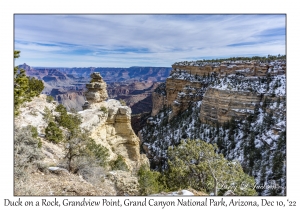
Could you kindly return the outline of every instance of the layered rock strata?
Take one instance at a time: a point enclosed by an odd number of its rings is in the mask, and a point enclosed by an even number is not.
[[[162,108],[166,105],[166,96],[160,93],[154,92],[152,94],[152,102],[153,100],[152,107],[151,116],[153,116],[157,115]]]
[[[190,81],[188,80],[180,79],[168,78],[166,81],[166,100],[167,98],[166,104],[169,106],[171,106],[178,96],[178,93],[184,91],[185,88],[188,87],[199,88],[202,86],[201,83],[197,82]]]
[[[199,82],[182,79],[178,79],[170,77],[166,80],[165,86],[164,86],[152,93],[152,109],[151,116],[155,116],[163,107],[172,107],[172,113],[170,119],[179,112],[185,110],[189,105],[192,102],[201,100],[201,94],[200,94],[203,84]]]
[[[171,74],[174,70],[178,70],[185,71],[192,75],[204,76],[214,72],[221,74],[221,75],[239,73],[243,74],[246,76],[266,76],[267,73],[270,73],[272,75],[276,75],[285,74],[286,70],[286,66],[285,62],[279,62],[263,63],[254,61],[244,62],[235,61],[237,62],[224,61],[226,62],[207,63],[203,62],[198,65],[194,65],[182,62],[173,64]]]
[[[85,96],[88,102],[91,103],[98,103],[103,101],[107,99],[108,97],[107,91],[106,88],[107,87],[106,84],[102,78],[102,77],[99,72],[95,72],[91,74],[92,81],[88,84],[86,84],[87,91],[85,94]]]
[[[208,88],[208,89],[203,98],[200,113],[200,120],[203,122],[216,122],[223,123],[229,121],[233,117],[237,119],[244,119],[248,115],[254,113],[255,105],[259,103],[261,99],[260,95],[255,93],[243,91],[236,91],[224,90],[212,88]]]
[[[170,116],[169,115],[169,119],[171,119],[178,114],[178,113],[187,109],[191,102],[195,102],[201,100],[203,95],[199,94],[201,92],[201,88],[203,84],[199,82],[192,81],[180,79],[168,78],[166,82],[166,105],[172,108],[172,112]]]
[[[202,62],[198,63],[192,62],[179,62],[172,65],[172,70],[169,77],[167,78],[165,88],[165,94],[161,91],[152,93],[153,106],[151,115],[154,116],[165,106],[172,107],[172,112],[168,119],[171,119],[180,112],[186,110],[191,102],[201,101],[204,94],[209,83],[207,80],[208,76],[212,79],[211,75],[214,75],[220,78],[231,74],[244,75],[248,80],[255,79],[258,77],[264,77],[268,74],[271,75],[278,75],[285,74],[286,70],[286,64],[282,61],[268,63],[264,63],[255,61],[227,61],[223,62],[214,62],[216,63]],[[237,108],[233,108],[229,113],[223,114],[219,121],[222,122],[229,117],[222,117],[225,116],[241,116],[247,114],[240,110],[244,106],[237,106]],[[215,114],[215,110],[210,112],[213,114],[205,114],[206,118],[211,118],[213,121]],[[207,97],[211,94],[208,92]]]

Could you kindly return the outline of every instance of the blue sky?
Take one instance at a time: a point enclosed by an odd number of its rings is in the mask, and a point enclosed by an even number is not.
[[[169,67],[175,62],[179,61],[215,58],[225,58],[235,56],[252,56],[257,55],[262,56],[282,54],[286,54],[286,15],[280,15],[14,15],[14,22],[15,29],[14,34],[15,49],[21,51],[21,57],[16,60],[16,65],[26,63],[31,66],[60,67],[119,67],[142,66],[164,66]]]

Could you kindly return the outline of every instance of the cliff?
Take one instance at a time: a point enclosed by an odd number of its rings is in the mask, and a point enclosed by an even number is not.
[[[92,75],[92,80],[87,93],[89,102],[89,106],[84,110],[77,113],[81,118],[80,128],[86,129],[97,144],[100,144],[108,149],[108,161],[110,166],[104,168],[99,166],[95,167],[89,166],[89,160],[86,160],[86,168],[79,172],[72,173],[67,171],[64,164],[66,155],[65,146],[65,142],[53,143],[45,137],[45,130],[48,125],[46,117],[48,112],[55,116],[58,114],[55,110],[57,103],[56,101],[50,103],[46,101],[46,95],[41,95],[26,103],[20,108],[20,115],[15,118],[15,129],[23,128],[30,125],[37,128],[37,139],[39,146],[39,150],[41,154],[35,154],[35,157],[39,155],[40,159],[36,166],[32,166],[22,172],[27,180],[20,180],[15,174],[15,195],[79,195],[83,196],[90,195],[139,195],[139,187],[136,172],[142,164],[149,164],[148,160],[145,155],[140,154],[140,149],[139,139],[135,134],[131,127],[131,108],[122,105],[119,101],[113,99],[107,100],[106,89],[98,87],[105,87],[104,81],[100,79],[100,75],[96,73]],[[123,170],[112,170],[113,166],[109,163],[113,163],[120,157],[127,167]],[[22,132],[18,131],[18,138],[22,140]],[[64,133],[66,130],[62,127],[58,128]]]
[[[224,90],[212,88],[208,88],[203,98],[200,113],[200,120],[203,122],[216,122],[223,123],[231,120],[232,116],[236,119],[245,119],[246,116],[254,113],[255,106],[260,102],[261,98],[259,94],[248,91],[236,91]]]
[[[164,107],[170,107],[172,111],[169,117],[169,120],[181,112],[187,109],[192,102],[196,102],[202,100],[203,95],[205,92],[208,85],[216,79],[216,73],[212,73],[210,77],[204,77],[196,75],[191,74],[177,69],[174,69],[166,80],[165,84],[156,89],[152,95],[153,106],[152,111],[152,116],[154,116]]]
[[[206,93],[206,98],[203,101],[204,106],[201,110],[207,110],[201,115],[201,120],[209,120],[222,123],[233,116],[244,118],[248,111],[252,112],[255,106],[259,101],[258,97],[262,97],[267,92],[257,91],[257,86],[265,90],[268,88],[263,86],[265,82],[263,78],[269,81],[271,77],[279,77],[285,75],[286,69],[285,60],[265,63],[254,61],[235,61],[213,62],[178,62],[172,65],[172,70],[165,83],[164,90],[155,91],[152,95],[153,106],[152,107],[152,116],[155,116],[164,106],[171,107],[172,112],[169,116],[169,120],[187,109],[191,103],[201,101]],[[226,80],[228,75],[230,75],[229,80],[232,80],[232,75],[236,75],[231,85],[232,87],[238,84],[255,84],[247,89],[242,87],[234,91],[228,86],[227,91],[215,91],[211,90],[206,92],[208,87],[216,86]],[[256,89],[253,93],[246,93],[251,91]],[[213,96],[210,94],[216,94],[216,98]],[[224,102],[226,105],[220,105]],[[251,105],[246,103],[252,103]]]
[[[135,134],[131,126],[131,110],[129,107],[121,105],[119,101],[113,99],[107,100],[107,95],[106,84],[99,73],[97,71],[91,75],[92,81],[86,85],[88,90],[85,94],[88,104],[84,106],[84,111],[78,112],[82,116],[83,122],[80,127],[88,130],[91,132],[91,136],[97,143],[102,145],[109,149],[110,155],[110,159],[113,160],[117,159],[118,155],[124,157],[129,169],[132,170],[137,170],[142,163],[147,163],[147,158],[139,153],[139,139]]]
[[[111,160],[115,160],[119,154],[124,157],[127,164],[130,170],[137,170],[140,165],[147,162],[145,155],[140,155],[139,150],[139,138],[135,134],[131,126],[131,109],[126,106],[122,106],[119,101],[113,99],[109,99],[111,100],[101,102],[96,104],[91,104],[90,108],[83,111],[78,112],[83,118],[83,122],[81,125],[81,127],[90,131],[91,132],[91,136],[97,143],[102,145],[109,149],[110,157]]]
[[[286,159],[286,78],[285,74],[286,70],[285,60],[279,60],[265,63],[248,61],[212,63],[206,62],[181,62],[174,64],[170,75],[164,84],[158,87],[152,95],[153,105],[152,116],[147,119],[147,123],[139,133],[143,151],[147,156],[153,169],[164,171],[168,166],[168,148],[178,145],[182,140],[193,139],[200,139],[218,146],[218,152],[222,153],[229,160],[239,160],[245,172],[251,176],[255,177],[256,183],[262,186],[272,182],[285,189],[286,174],[285,173],[286,167],[284,163]],[[267,189],[257,189],[258,195],[285,195],[285,190],[274,191]]]
[[[178,70],[185,71],[192,75],[197,75],[201,76],[208,75],[213,72],[223,75],[227,74],[241,73],[247,76],[266,76],[267,73],[270,73],[272,75],[280,75],[285,74],[286,70],[286,65],[285,60],[280,59],[275,61],[265,62],[254,60],[250,61],[248,60],[230,61],[230,60],[219,62],[192,61],[190,62],[177,62],[172,65],[173,70],[177,69]]]
[[[54,96],[54,99],[58,102],[64,105],[67,109],[67,111],[69,111],[72,109],[78,110],[76,111],[82,110],[82,105],[84,104],[85,100],[83,91],[71,91],[65,92],[55,91],[58,89],[52,89],[50,95]]]

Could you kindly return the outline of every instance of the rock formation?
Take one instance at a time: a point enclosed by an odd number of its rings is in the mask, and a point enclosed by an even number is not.
[[[257,80],[258,77],[264,77],[268,74],[271,76],[281,75],[285,74],[286,68],[285,61],[276,61],[268,63],[263,63],[255,61],[225,61],[220,63],[206,62],[193,63],[183,62],[179,62],[172,65],[172,71],[166,81],[164,90],[155,91],[152,95],[153,106],[151,115],[155,116],[164,106],[171,107],[172,111],[169,117],[170,120],[179,113],[187,109],[191,102],[201,101],[205,92],[209,84],[218,78],[223,78],[227,75],[234,74],[240,75],[250,80],[252,79]],[[246,116],[246,109],[253,111],[254,104],[257,103],[257,96],[249,96],[249,101],[253,102],[251,109],[245,105],[239,104],[243,106],[233,105],[240,102],[231,102],[225,106],[234,107],[225,113],[225,108],[218,115],[221,123],[229,117],[234,116]],[[214,120],[216,110],[212,108],[216,108],[214,104],[210,104],[209,97],[211,90],[204,101],[205,110],[212,109],[212,111],[205,113],[201,116],[201,120],[208,119]],[[230,95],[235,95],[234,97],[239,98],[239,93],[243,102],[244,98],[245,92],[241,91],[240,93],[234,92],[226,93],[226,97]],[[224,91],[220,91],[220,95],[222,96]]]
[[[102,78],[102,77],[99,72],[94,72],[91,76],[92,79],[90,83],[88,84],[86,84],[87,91],[85,94],[87,101],[89,101],[91,103],[98,103],[103,101],[107,99],[108,97],[108,96],[106,88],[106,84]]]
[[[286,69],[286,65],[285,61],[283,62],[277,62],[277,61],[269,63],[264,63],[256,61],[224,61],[222,62],[201,62],[197,63],[193,62],[189,63],[185,62],[179,62],[172,65],[173,71],[177,69],[178,70],[184,71],[192,75],[196,75],[201,76],[208,75],[213,72],[219,73],[224,76],[226,74],[242,73],[246,76],[266,76],[267,73],[270,73],[272,75],[281,75],[285,73]]]
[[[157,115],[162,108],[166,105],[166,96],[162,94],[155,92],[153,92],[152,95],[152,101],[154,101],[156,102],[152,104],[152,109],[151,116],[153,116]]]
[[[147,165],[147,159],[144,155],[140,155],[139,146],[139,139],[135,134],[131,126],[131,110],[128,106],[123,106],[119,101],[112,99],[105,101],[107,98],[106,84],[102,79],[101,75],[98,72],[91,75],[92,79],[91,83],[86,85],[88,90],[85,94],[89,104],[84,111],[79,112],[83,119],[81,127],[91,131],[91,136],[97,143],[102,145],[109,149],[110,153],[110,157],[112,160],[116,159],[119,154],[124,157],[130,170],[136,170],[141,164],[146,163]]]
[[[86,93],[90,96],[95,96],[88,98],[90,102],[88,109],[78,112],[82,119],[82,123],[80,127],[89,131],[93,139],[98,143],[106,147],[109,151],[109,160],[113,161],[121,156],[127,166],[129,171],[124,171],[118,170],[110,171],[108,175],[103,171],[91,180],[87,180],[75,174],[69,173],[55,173],[52,168],[45,170],[47,174],[39,172],[30,176],[30,187],[32,195],[138,195],[138,179],[136,176],[136,172],[142,164],[150,165],[147,158],[144,154],[140,154],[140,141],[132,129],[131,124],[131,108],[124,106],[118,101],[113,99],[102,101],[108,97],[105,89],[97,88],[101,77],[98,73],[98,75],[93,75],[93,80],[96,76],[96,81],[92,80],[93,84],[95,88],[90,89],[93,94]],[[30,125],[37,127],[38,135],[42,143],[42,151],[45,156],[43,163],[45,166],[58,166],[65,155],[61,144],[54,144],[48,141],[45,137],[45,129],[47,126],[45,108],[55,115],[55,109],[57,105],[56,101],[49,103],[46,100],[47,95],[41,95],[26,103],[20,109],[21,113],[15,120],[15,127],[24,127]],[[24,195],[24,190],[18,190],[15,191],[17,195]],[[41,188],[42,186],[42,190],[36,188],[36,181]],[[104,80],[100,85],[104,83]]]
[[[254,109],[256,104],[260,103],[260,95],[255,93],[243,91],[237,91],[223,90],[212,88],[208,88],[208,89],[203,98],[200,113],[200,120],[203,122],[216,122],[223,123],[231,120],[232,117],[239,119],[244,119],[248,115],[254,113]]]

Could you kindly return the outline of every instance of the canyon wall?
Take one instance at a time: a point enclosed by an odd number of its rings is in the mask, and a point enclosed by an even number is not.
[[[179,63],[172,65],[172,71],[174,70],[178,70],[185,71],[190,74],[193,75],[197,75],[202,76],[207,75],[213,72],[215,72],[221,74],[221,75],[237,73],[242,73],[246,75],[247,76],[266,76],[267,72],[270,70],[270,75],[284,74],[286,70],[286,65],[285,63],[281,63],[279,67],[275,62],[275,64],[271,63],[263,63],[252,61],[250,62],[233,62],[211,63],[202,63],[199,65],[189,65],[181,63]]]
[[[249,114],[253,114],[254,112],[255,105],[259,103],[261,98],[259,94],[243,91],[236,91],[224,90],[212,88],[208,88],[208,89],[203,98],[200,113],[200,120],[203,122],[216,122],[223,123],[231,120],[232,117],[239,119],[243,119]]]
[[[234,116],[238,118],[241,118],[253,111],[254,107],[259,101],[259,97],[254,93],[250,93],[243,91],[237,92],[226,90],[206,89],[215,81],[225,77],[228,75],[240,75],[246,79],[258,80],[258,77],[265,77],[269,74],[271,76],[283,75],[286,71],[286,66],[285,62],[278,62],[264,63],[253,61],[249,61],[230,62],[226,61],[221,63],[206,62],[194,63],[182,62],[176,63],[171,67],[173,68],[165,83],[164,91],[155,91],[152,95],[153,106],[151,115],[155,116],[164,106],[171,107],[172,111],[168,118],[171,119],[179,113],[187,109],[192,102],[201,101],[205,93],[201,110],[203,112],[201,115],[201,120],[207,121],[206,120],[223,122]]]

